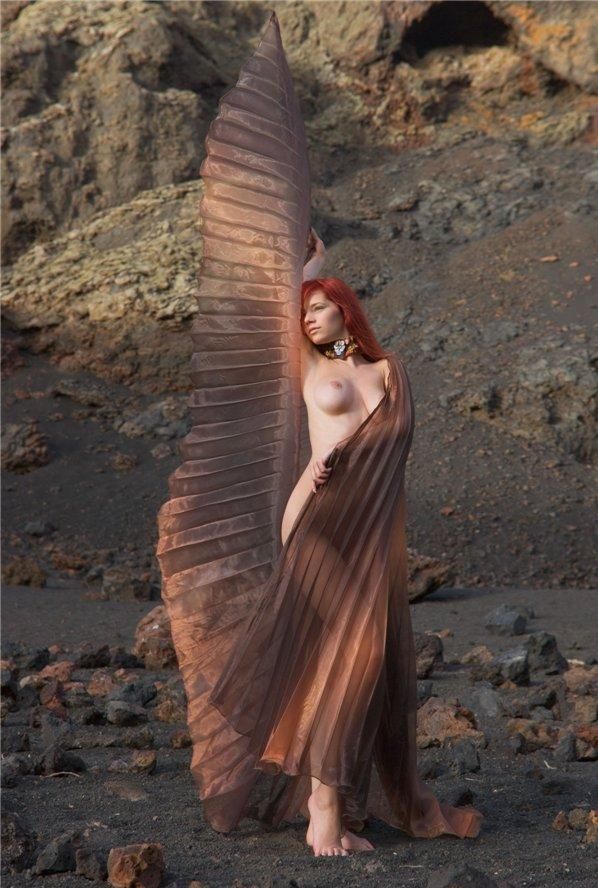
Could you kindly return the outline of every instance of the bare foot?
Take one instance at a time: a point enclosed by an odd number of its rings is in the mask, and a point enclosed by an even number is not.
[[[345,829],[341,834],[341,844],[346,850],[355,851],[366,851],[375,850],[375,846],[372,845],[367,838],[358,836],[357,834]],[[306,837],[306,841],[309,846],[313,845],[313,834],[312,821],[310,820]]]
[[[348,830],[345,830],[341,837],[341,841],[344,848],[353,851],[371,851],[375,850],[375,846],[372,845],[367,838],[358,835]]]
[[[311,819],[306,840],[313,848],[315,856],[350,856],[350,852],[342,845],[340,818],[340,811],[337,793],[331,793],[329,786],[322,792],[322,784],[310,794],[307,803]]]

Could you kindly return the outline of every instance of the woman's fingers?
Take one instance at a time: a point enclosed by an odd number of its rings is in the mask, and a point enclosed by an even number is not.
[[[314,459],[311,464],[312,484],[312,488],[313,492],[316,492],[318,486],[320,486],[328,480],[332,467],[326,466],[323,459]]]
[[[317,488],[317,483],[316,479],[317,477],[315,465],[315,461],[312,461],[310,464],[311,473],[312,477],[312,488],[313,492],[316,492]]]

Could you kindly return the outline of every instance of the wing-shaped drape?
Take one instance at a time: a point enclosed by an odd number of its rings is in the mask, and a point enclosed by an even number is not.
[[[193,427],[179,446],[183,462],[168,479],[170,497],[159,510],[157,555],[162,574],[162,595],[170,617],[172,634],[187,693],[193,750],[192,770],[203,793],[204,789],[202,762],[232,742],[234,733],[205,698],[217,674],[218,666],[264,583],[281,548],[280,529],[285,505],[298,477],[302,405],[300,382],[300,298],[303,263],[309,229],[310,177],[304,126],[282,43],[277,16],[273,11],[257,48],[241,69],[237,84],[220,99],[218,113],[208,129],[205,158],[199,171],[203,179],[199,226],[203,245],[198,287],[198,313],[193,323],[192,392],[189,403]]]

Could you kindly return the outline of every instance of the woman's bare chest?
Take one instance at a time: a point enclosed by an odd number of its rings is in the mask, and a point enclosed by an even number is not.
[[[324,365],[316,368],[306,382],[304,397],[308,411],[312,410],[321,416],[340,417],[345,415],[368,414],[372,412],[385,394],[382,372],[377,365],[354,373],[335,364],[330,367]]]

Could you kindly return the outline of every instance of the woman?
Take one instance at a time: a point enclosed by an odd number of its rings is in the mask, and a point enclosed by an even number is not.
[[[373,411],[383,397],[388,386],[390,370],[387,358],[371,359],[370,354],[382,355],[354,293],[338,279],[329,278],[322,281],[316,280],[302,287],[302,326],[305,333],[302,352],[302,390],[308,413],[312,457],[291,494],[282,521],[282,540],[284,544],[304,502],[328,480],[332,468],[327,463],[338,441],[352,434]],[[341,802],[337,789],[312,776],[312,792],[308,800],[310,819],[306,840],[313,848],[315,855],[347,855],[350,850],[369,851],[375,848],[368,840],[343,827],[341,823]],[[310,247],[314,247],[314,256],[305,266],[303,276],[304,282],[317,277],[325,255],[325,246],[312,227],[310,234]],[[360,326],[359,346],[348,328]],[[366,341],[370,349],[363,349]]]
[[[439,803],[417,775],[415,734],[417,701],[414,647],[407,594],[404,471],[414,429],[414,409],[408,377],[402,362],[379,348],[355,293],[337,278],[306,280],[302,286],[304,339],[302,378],[313,456],[290,496],[281,527],[283,551],[252,615],[244,624],[208,698],[245,743],[239,760],[248,755],[255,768],[288,781],[280,797],[272,793],[263,820],[274,823],[301,811],[311,818],[306,837],[317,855],[346,855],[352,850],[372,850],[371,843],[356,835],[370,812],[415,836],[476,835],[483,815],[471,807],[459,809]],[[306,279],[314,270],[313,262],[303,274]]]
[[[317,278],[323,257],[321,241],[299,280],[309,217],[309,179],[305,135],[275,16],[272,12],[264,39],[225,98],[206,138],[207,154],[200,171],[205,185],[200,210],[202,253],[192,365],[191,430],[180,445],[183,462],[169,478],[170,498],[160,508],[158,555],[172,636],[188,700],[188,722],[193,748],[191,767],[209,824],[218,831],[229,832],[247,815],[273,827],[302,813],[310,822],[306,838],[315,855],[346,855],[352,850],[371,850],[371,844],[358,835],[371,814],[414,836],[477,836],[483,816],[472,807],[455,808],[439,802],[417,775],[415,654],[407,593],[404,473],[414,428],[413,398],[403,362],[379,348],[355,294],[337,278]],[[301,394],[307,408],[312,459],[301,475],[297,456]]]

